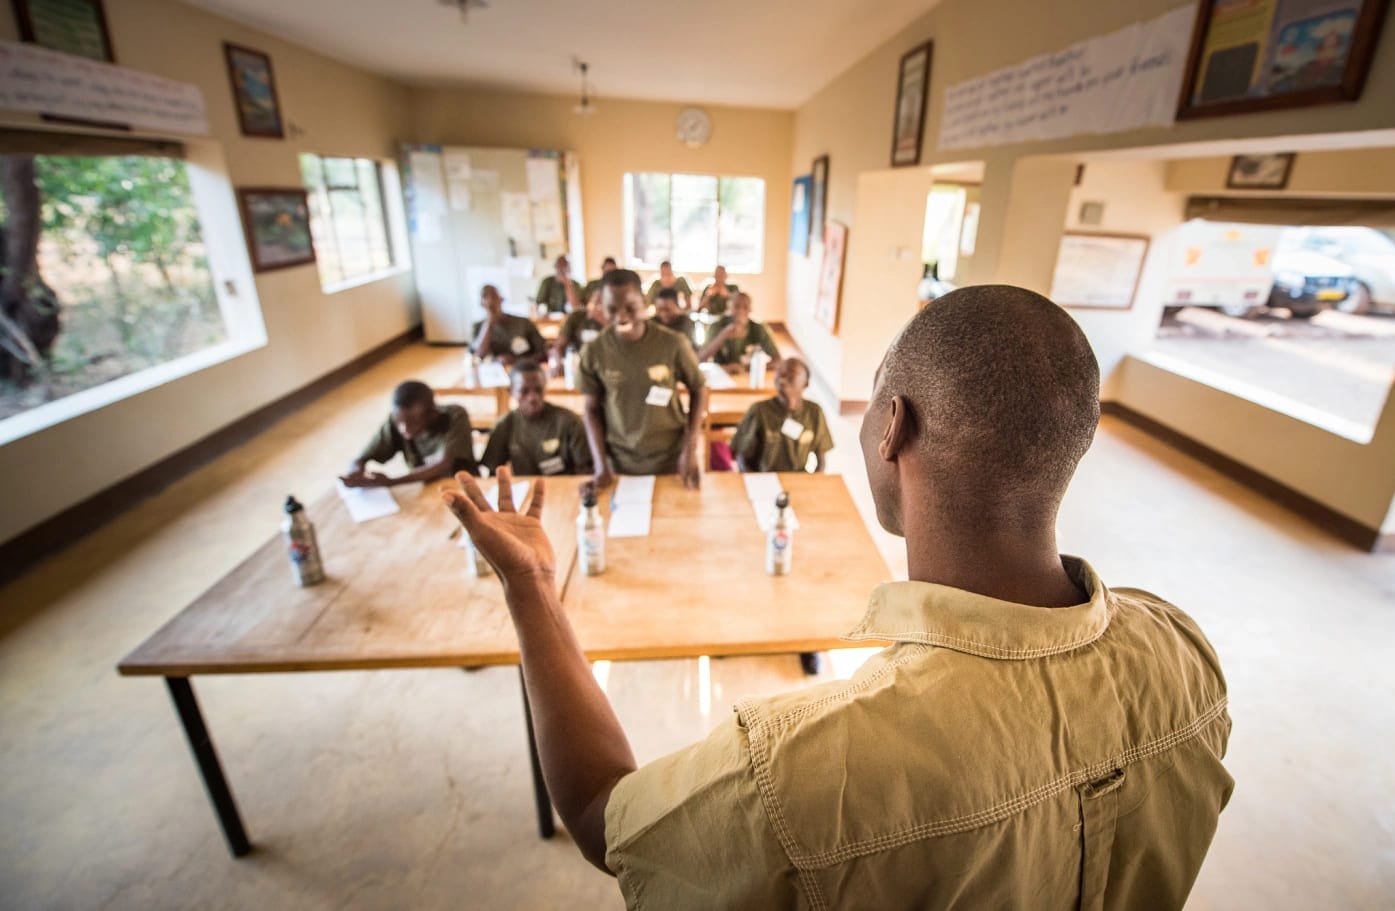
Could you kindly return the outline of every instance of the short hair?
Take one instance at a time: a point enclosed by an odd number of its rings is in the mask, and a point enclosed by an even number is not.
[[[601,265],[603,267],[608,264],[611,265],[618,265],[617,260],[612,256],[606,256],[602,261]]]
[[[428,385],[420,381],[411,380],[398,384],[393,393],[392,400],[394,408],[406,409],[420,405],[434,405],[434,393]]]
[[[714,273],[717,271],[728,271],[724,265],[719,264],[713,269]]]
[[[617,268],[608,273],[601,279],[603,287],[612,288],[630,285],[641,288],[642,284],[639,274],[632,270]]]
[[[807,383],[812,381],[812,374],[808,364],[801,358],[797,356],[790,356],[782,359],[777,367],[777,374],[789,368],[797,368],[803,371]]]
[[[676,303],[679,298],[679,294],[676,288],[660,288],[656,295],[656,299],[672,300]]]
[[[1100,368],[1085,334],[1066,311],[1038,293],[1007,285],[982,285],[956,289],[917,312],[888,348],[873,400],[879,405],[895,394],[906,398],[911,436],[927,468],[954,500],[950,505],[972,527],[1007,511],[1035,510],[1039,516],[1053,515],[1078,463],[1091,444],[1099,419]]]
[[[665,267],[672,268],[671,261],[665,260],[660,263],[660,267],[661,269]]]
[[[522,375],[532,373],[544,373],[543,369],[538,362],[530,358],[523,358],[516,361],[510,372],[510,378],[511,382]]]

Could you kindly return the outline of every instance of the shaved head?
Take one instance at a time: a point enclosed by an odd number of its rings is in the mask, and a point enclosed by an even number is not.
[[[889,347],[878,376],[864,431],[864,448],[877,443],[867,435],[887,432],[895,398],[901,401],[904,446],[923,469],[924,478],[892,481],[884,465],[868,465],[874,490],[899,501],[898,483],[930,484],[956,524],[970,529],[999,522],[1052,521],[1078,462],[1090,446],[1099,418],[1099,368],[1091,348],[1079,326],[1065,311],[1041,295],[1010,285],[964,287],[936,300],[913,317]],[[900,534],[901,516],[883,515],[883,524]]]

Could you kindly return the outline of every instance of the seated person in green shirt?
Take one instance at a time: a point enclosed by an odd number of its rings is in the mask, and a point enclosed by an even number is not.
[[[514,475],[591,475],[594,467],[581,418],[571,411],[545,401],[546,377],[544,369],[536,362],[525,359],[516,363],[511,372],[512,392],[518,406],[495,424],[480,462],[493,475],[502,464],[509,464]]]
[[[600,489],[612,483],[615,474],[680,474],[686,487],[697,487],[700,481],[698,445],[706,402],[705,383],[691,345],[669,330],[649,322],[638,276],[630,270],[616,270],[608,276],[601,296],[610,325],[582,351],[578,386],[585,396],[584,420],[594,465],[594,485]],[[690,404],[685,414],[676,389],[680,383],[687,388]]]
[[[727,272],[724,266],[718,265],[714,271],[712,280],[704,287],[700,296],[698,309],[706,312],[714,316],[721,316],[726,313],[729,298],[739,290],[735,284],[727,284]]]
[[[594,294],[598,293],[602,285],[605,275],[617,267],[617,263],[614,257],[607,256],[602,262],[601,267],[601,277],[589,281],[585,286],[580,299],[582,303],[588,302]]]
[[[691,317],[680,309],[678,300],[679,292],[674,288],[662,288],[654,299],[655,313],[654,322],[683,336],[690,344],[694,344],[696,329]]]
[[[815,457],[815,472],[824,472],[826,453],[833,448],[833,442],[825,416],[817,403],[803,399],[811,376],[807,366],[800,358],[792,357],[781,361],[775,375],[776,396],[751,406],[742,419],[731,442],[731,447],[741,471],[770,472],[806,471],[810,455]]]
[[[348,487],[376,487],[437,480],[461,471],[476,474],[471,422],[465,409],[458,405],[436,406],[432,389],[420,381],[406,381],[394,389],[391,414],[340,479]],[[386,464],[400,451],[411,471],[394,479],[379,472],[366,470],[368,463]]]
[[[526,318],[503,313],[502,300],[494,285],[485,285],[481,292],[481,304],[486,314],[485,319],[474,324],[471,351],[482,359],[494,358],[510,364],[519,357],[541,358],[546,356],[547,346],[541,335],[531,321]]]
[[[604,310],[601,304],[601,291],[597,290],[587,298],[585,309],[575,310],[568,314],[561,327],[553,351],[560,358],[570,351],[579,351],[588,343],[596,338],[605,326]]]
[[[684,311],[690,309],[692,292],[685,277],[675,275],[670,261],[665,261],[660,264],[659,276],[652,282],[646,295],[646,299],[650,305],[655,305],[660,292],[666,289],[673,289],[681,298],[681,306]]]
[[[731,315],[720,320],[710,328],[707,342],[698,352],[699,360],[713,360],[731,373],[749,367],[752,354],[758,349],[763,350],[773,361],[778,362],[780,355],[773,336],[765,325],[750,318],[752,307],[750,296],[743,292],[738,292],[731,298]]]
[[[556,258],[554,265],[554,274],[543,279],[535,296],[535,301],[540,310],[549,313],[562,313],[579,308],[585,299],[582,286],[570,277],[570,268],[568,258],[564,255]]]

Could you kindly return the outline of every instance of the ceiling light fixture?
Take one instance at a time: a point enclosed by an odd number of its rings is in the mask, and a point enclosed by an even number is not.
[[[487,9],[489,6],[489,0],[438,0],[439,4],[444,6],[453,8],[459,11],[462,21],[466,20],[469,9]]]
[[[579,103],[573,109],[575,113],[585,116],[593,115],[597,109],[591,98],[589,80],[589,64],[573,55],[573,69],[581,74],[581,94]]]

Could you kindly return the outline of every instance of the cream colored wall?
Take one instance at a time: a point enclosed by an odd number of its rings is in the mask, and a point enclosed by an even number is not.
[[[1,542],[330,371],[420,322],[410,272],[330,295],[323,294],[314,265],[265,273],[255,280],[269,342],[264,347],[0,447],[4,510],[0,510]],[[208,110],[213,142],[219,143],[231,182],[237,186],[301,186],[297,155],[302,151],[392,159],[398,142],[409,135],[408,92],[404,87],[173,0],[122,0],[105,5],[119,64],[200,86]],[[224,39],[262,50],[271,55],[284,117],[304,133],[286,141],[244,138],[238,132],[222,47]],[[0,18],[0,38],[17,38],[8,6]],[[33,118],[0,113],[0,122],[29,123]]]
[[[785,318],[785,280],[791,186],[790,153],[795,115],[787,111],[707,106],[714,125],[710,141],[699,149],[689,149],[675,138],[676,117],[684,105],[600,98],[597,113],[584,117],[573,113],[575,98],[465,88],[416,90],[412,97],[413,140],[424,143],[505,147],[569,149],[579,154],[589,276],[594,276],[604,255],[623,257],[622,175],[635,171],[676,172],[758,177],[765,181],[766,195],[764,268],[760,275],[733,274],[733,280],[752,293],[758,320]],[[707,281],[709,273],[688,273],[690,280]]]
[[[1395,195],[1395,147],[1300,152],[1295,159],[1287,188],[1279,193],[1290,195]],[[1228,155],[1177,160],[1168,164],[1167,187],[1170,191],[1186,193],[1224,193],[1232,159]],[[1275,195],[1276,191],[1262,191],[1262,195]]]

